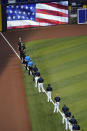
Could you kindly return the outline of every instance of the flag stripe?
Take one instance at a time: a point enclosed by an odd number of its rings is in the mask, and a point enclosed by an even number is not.
[[[57,16],[44,14],[37,13],[36,16],[36,18],[48,19],[49,20],[54,20],[62,22],[68,22],[68,18],[66,17]]]
[[[34,26],[41,26],[39,25],[44,26],[53,25],[46,22],[45,24],[44,22],[40,23],[35,21],[35,22],[30,21],[32,20],[23,20],[19,21],[21,20],[17,20],[15,21],[8,21],[7,24],[9,28],[12,24],[13,27],[17,26],[21,26],[19,25],[24,26],[29,26],[27,25]]]
[[[48,10],[57,11],[68,14],[68,10],[57,8],[50,6],[46,4],[36,4],[36,9],[43,9]]]
[[[39,13],[51,15],[58,16],[68,17],[68,14],[56,11],[48,10],[40,9],[36,9],[36,12]]]
[[[47,3],[45,4],[56,8],[64,9],[67,10],[67,6],[61,5],[57,3],[58,4],[54,3]]]
[[[68,1],[61,1],[57,2],[51,2],[53,3],[63,5],[68,7]]]
[[[40,19],[36,18],[36,21],[40,23],[44,23],[43,22],[47,23],[51,23],[52,25],[59,24],[66,24],[67,22],[58,21],[54,20],[42,19]]]

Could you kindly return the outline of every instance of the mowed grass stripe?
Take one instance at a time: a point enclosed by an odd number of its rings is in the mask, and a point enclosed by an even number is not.
[[[87,81],[86,78],[87,76],[86,77],[82,77],[83,79],[81,80],[79,78],[77,80],[75,80],[76,79],[76,77],[74,78],[74,80],[72,81],[72,83],[69,84],[64,84],[60,87],[60,84],[58,84],[58,86],[59,87],[58,90],[63,99],[64,98],[65,99],[65,97],[67,98],[67,95],[70,97],[72,95],[76,94],[76,93],[81,92],[82,93],[82,91],[86,91],[87,90]],[[66,86],[65,85],[67,85],[67,91],[68,91],[68,95],[66,91]],[[55,93],[55,89],[53,93]],[[73,82],[73,81],[76,81],[76,82]],[[77,82],[77,81],[79,81]],[[83,74],[84,75],[84,74]],[[78,97],[79,98],[79,97]],[[69,103],[69,102],[68,102]]]
[[[78,39],[77,45],[78,45],[84,40],[82,39],[86,39],[87,40],[86,36],[82,37],[77,37],[79,38],[75,37],[77,38],[73,37],[69,39],[70,38],[60,38],[58,41],[56,38],[54,42],[54,39],[50,40],[49,39],[47,40],[42,40],[35,42],[30,42],[30,43],[29,47],[34,50],[32,52],[35,50],[38,50],[39,48],[39,52],[43,49],[43,53],[47,54],[46,53],[46,50],[45,49],[47,49],[48,53],[47,51],[48,54],[51,50],[52,48],[52,51],[54,47],[55,48],[55,50],[57,45],[57,49],[62,50],[65,48],[68,48],[75,45],[75,39]],[[41,44],[42,42],[42,46]],[[37,53],[38,55],[38,52]],[[44,51],[45,50],[45,52]]]
[[[47,77],[45,75],[46,78],[49,77],[50,77],[51,81],[52,81],[54,82],[59,81],[70,78],[71,77],[76,77],[74,76],[79,75],[83,73],[87,72],[87,64],[82,64],[84,65],[79,65],[75,67],[69,68],[71,69],[64,70],[60,72],[61,71],[58,72],[57,70],[56,73],[50,73],[50,76],[49,73]],[[68,72],[68,73],[67,74],[67,72]]]
[[[81,46],[86,43],[82,43],[83,41],[83,39],[81,36],[82,39],[79,39],[79,37],[76,45],[75,42],[74,37],[72,41],[68,41],[67,43],[67,41],[63,41],[63,43],[60,42],[60,44],[57,40],[56,43],[53,38],[53,40],[49,40],[49,43],[48,40],[46,45],[45,42],[46,44],[45,39],[44,41],[43,39],[44,43],[42,41],[42,45],[44,45],[44,47],[38,47],[37,44],[32,45],[34,46],[34,47],[29,46],[32,50],[33,57],[37,57],[35,56],[39,57],[41,53],[42,56],[50,54],[48,55],[50,55],[54,52],[58,52],[63,51],[64,53],[64,50],[70,48],[71,47],[75,47],[79,45]],[[35,54],[34,50],[37,50],[37,54]],[[31,41],[30,44],[31,46],[32,44],[32,43]],[[86,36],[85,39],[87,40]]]
[[[87,49],[86,51],[87,45],[86,43],[80,46],[81,47],[77,46],[69,48],[66,49],[58,52],[57,50],[57,52],[54,50],[55,51],[50,54],[45,56],[46,55],[42,55],[40,52],[40,57],[35,57],[39,59],[38,60],[41,62],[45,62],[46,60],[48,64],[50,61],[50,64],[55,63],[54,61],[59,61],[60,59],[63,60],[67,58],[69,55],[69,58],[68,59],[72,57],[74,60],[76,55],[77,57],[81,56],[81,52],[82,54],[84,50],[84,54],[87,55],[87,51],[86,53]]]
[[[61,99],[61,103],[60,108],[62,107],[65,102],[68,106],[69,106],[71,111],[75,114],[76,118],[78,118],[79,123],[86,131],[87,127],[86,123],[87,121],[87,114],[86,110],[87,108],[87,104],[85,104],[87,101],[86,96],[87,88],[87,59],[87,36],[83,36],[79,37],[75,37],[59,39],[43,40],[26,43],[27,45],[27,52],[32,58],[32,59],[34,62],[39,68],[41,73],[45,80],[45,82],[44,84],[46,89],[47,84],[50,83],[52,84],[53,90],[52,97],[53,99],[56,93],[57,93],[60,95]],[[85,116],[84,114],[85,111]],[[80,105],[81,103],[81,107]],[[84,117],[84,121],[83,119]]]
[[[62,63],[57,63],[54,67],[53,69],[53,66],[46,67],[48,71],[49,70],[50,70],[49,74],[52,73],[56,73],[57,71],[60,72],[64,70],[69,69],[73,67],[75,67],[79,65],[87,64],[87,56],[83,57],[82,58],[71,61],[61,64]],[[45,72],[45,71],[44,67],[42,71]]]

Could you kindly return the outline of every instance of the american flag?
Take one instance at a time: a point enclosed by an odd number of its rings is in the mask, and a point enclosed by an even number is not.
[[[58,2],[42,3],[33,4],[19,5],[11,5],[7,6],[7,27],[8,29],[17,28],[31,27],[40,26],[46,26],[60,24],[67,24],[68,22],[68,1],[61,1],[63,2]]]

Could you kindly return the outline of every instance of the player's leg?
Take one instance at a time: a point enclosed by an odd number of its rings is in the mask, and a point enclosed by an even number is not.
[[[38,83],[38,92],[41,93],[41,83]]]
[[[43,83],[41,83],[41,86],[42,92],[46,92],[44,90]]]

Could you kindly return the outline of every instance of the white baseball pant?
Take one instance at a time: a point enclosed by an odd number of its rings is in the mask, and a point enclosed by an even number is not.
[[[47,95],[48,97],[47,101],[50,102],[52,101],[51,96],[51,91],[47,91]]]
[[[65,130],[68,130],[68,122],[66,117],[65,120]]]
[[[38,83],[37,82],[39,78],[37,75],[35,78],[35,87],[38,87]]]
[[[62,122],[64,125],[65,121],[65,115],[66,114],[62,113]]]
[[[45,92],[43,85],[43,83],[38,83],[38,91],[39,93],[44,92]]]
[[[73,131],[72,126],[73,125],[69,122],[68,121],[70,131]]]
[[[54,112],[57,112],[58,114],[59,110],[59,102],[55,102],[57,103],[54,103]]]

